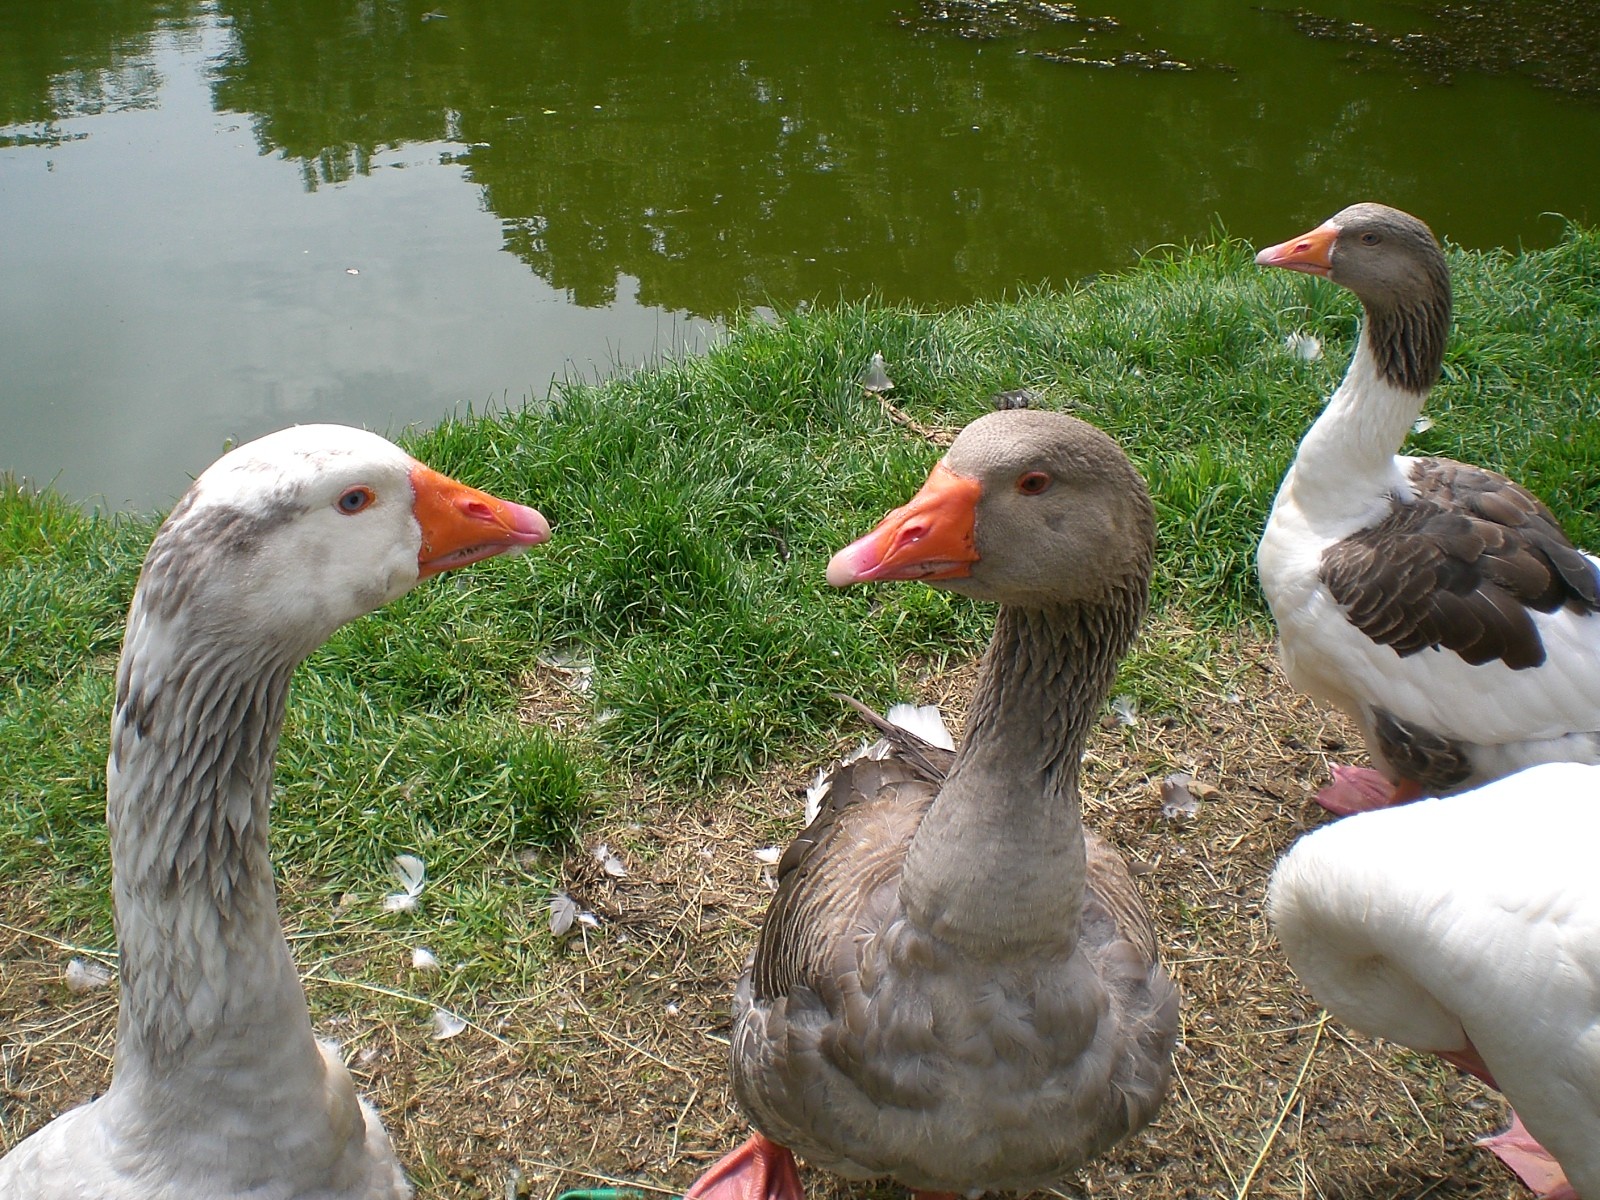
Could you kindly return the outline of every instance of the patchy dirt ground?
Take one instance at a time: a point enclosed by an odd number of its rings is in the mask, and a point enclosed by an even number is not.
[[[1060,1195],[1091,1197],[1523,1198],[1528,1195],[1472,1138],[1503,1122],[1500,1098],[1433,1060],[1377,1043],[1327,1020],[1289,974],[1260,910],[1265,880],[1278,855],[1302,832],[1326,819],[1309,800],[1330,762],[1352,757],[1348,728],[1289,692],[1265,644],[1235,645],[1214,664],[1218,693],[1175,717],[1144,711],[1132,726],[1107,722],[1093,743],[1085,787],[1087,821],[1117,842],[1135,865],[1185,1001],[1175,1085],[1155,1125],[1086,1171]],[[361,1088],[376,1100],[423,1197],[540,1196],[618,1182],[674,1196],[747,1130],[731,1104],[725,1069],[730,990],[771,892],[756,852],[798,832],[802,789],[815,765],[775,772],[755,786],[667,802],[639,796],[585,835],[586,848],[605,840],[629,870],[615,879],[585,850],[560,865],[564,889],[600,922],[577,927],[534,994],[480,997],[465,1033],[442,1043],[382,996],[310,984],[321,1029],[342,1039]],[[114,1030],[114,988],[76,995],[62,983],[68,949],[41,936],[28,917],[36,897],[0,890],[0,1141],[4,1145],[105,1085]],[[1162,815],[1158,781],[1184,769],[1209,790],[1192,818]],[[890,1185],[852,1186],[814,1171],[807,1181],[819,1199],[898,1195]],[[960,707],[970,677],[928,679],[923,697]],[[559,693],[530,694],[530,710],[561,720]],[[529,893],[529,927],[546,938],[545,896]]]

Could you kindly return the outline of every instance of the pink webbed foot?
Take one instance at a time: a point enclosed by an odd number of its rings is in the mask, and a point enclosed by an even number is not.
[[[1409,781],[1393,783],[1376,770],[1334,764],[1331,768],[1332,781],[1316,794],[1316,802],[1330,813],[1341,816],[1399,805],[1419,799],[1424,794],[1419,786]]]
[[[1517,1114],[1512,1111],[1510,1128],[1498,1134],[1478,1139],[1477,1144],[1491,1150],[1527,1186],[1542,1200],[1579,1200],[1560,1165],[1528,1132]]]
[[[742,1145],[719,1160],[695,1182],[686,1194],[686,1200],[805,1200],[795,1161],[790,1151],[756,1132]]]

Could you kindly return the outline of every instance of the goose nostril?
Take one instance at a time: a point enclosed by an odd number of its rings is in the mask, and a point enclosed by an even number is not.
[[[927,525],[921,522],[913,522],[902,527],[895,539],[896,549],[911,545],[927,536],[928,530]]]

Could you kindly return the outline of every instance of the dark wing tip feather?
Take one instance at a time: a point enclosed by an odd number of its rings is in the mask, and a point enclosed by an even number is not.
[[[895,724],[863,703],[843,693],[833,693],[834,697],[850,706],[889,743],[892,752],[915,766],[928,782],[941,784],[947,775],[954,756],[953,752],[930,743],[918,735]]]

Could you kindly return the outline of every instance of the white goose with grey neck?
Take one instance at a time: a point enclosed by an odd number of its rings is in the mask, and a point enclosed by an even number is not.
[[[540,513],[464,486],[424,466],[380,436],[324,424],[288,429],[233,450],[200,476],[160,529],[149,551],[130,610],[116,690],[106,791],[121,988],[113,1079],[104,1095],[48,1123],[0,1160],[0,1199],[12,1200],[393,1200],[411,1193],[384,1129],[334,1050],[316,1039],[280,922],[268,852],[268,815],[274,762],[293,668],[341,625],[401,595],[429,574],[545,541],[550,529]]]

